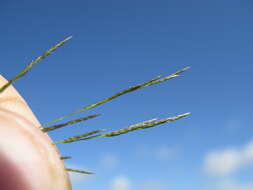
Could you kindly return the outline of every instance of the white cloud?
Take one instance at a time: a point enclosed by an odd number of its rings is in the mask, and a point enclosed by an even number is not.
[[[231,173],[239,167],[240,167],[241,162],[241,158],[239,154],[236,150],[230,149],[228,149],[228,150],[212,152],[207,155],[205,167],[206,171],[211,174],[223,175]]]
[[[123,176],[119,176],[115,178],[114,178],[111,184],[111,190],[129,190],[130,188],[130,182],[128,178]]]
[[[209,174],[221,176],[228,175],[244,167],[248,166],[253,163],[253,141],[252,141],[244,146],[237,148],[228,148],[223,150],[219,150],[210,152],[206,155],[204,167],[205,171]]]
[[[102,158],[101,163],[103,167],[109,169],[113,169],[117,167],[119,163],[119,161],[118,157],[113,154],[108,154],[106,155]]]

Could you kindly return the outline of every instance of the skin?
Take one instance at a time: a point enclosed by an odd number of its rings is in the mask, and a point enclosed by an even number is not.
[[[55,145],[52,145],[52,141],[47,134],[42,132],[39,128],[40,124],[26,102],[13,86],[10,87],[0,94],[0,169],[0,189],[3,190],[72,190],[68,174],[65,170],[64,164],[60,157],[60,155]],[[7,81],[4,77],[0,76],[0,87],[4,85]]]

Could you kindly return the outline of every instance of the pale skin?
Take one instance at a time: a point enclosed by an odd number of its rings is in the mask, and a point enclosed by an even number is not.
[[[52,141],[46,133],[43,133],[39,127],[41,125],[31,110],[26,102],[13,86],[10,87],[0,94],[0,169],[0,189],[3,190],[71,190],[71,184],[63,162],[60,158],[60,155],[55,145],[52,145]],[[0,75],[0,88],[8,81]]]

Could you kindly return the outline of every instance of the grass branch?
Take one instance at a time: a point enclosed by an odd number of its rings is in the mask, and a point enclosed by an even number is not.
[[[84,121],[100,116],[102,114],[93,114],[95,115],[91,115],[83,117],[73,120],[71,120],[67,122],[60,124],[45,128],[40,129],[44,132],[47,132],[61,128],[67,126],[71,125]]]
[[[98,129],[100,130],[96,130],[88,132],[87,132],[83,134],[71,137],[57,142],[52,143],[56,145],[57,144],[67,143],[74,142],[80,139],[81,138],[82,138],[95,134],[106,130],[103,129]]]
[[[73,157],[67,156],[63,156],[59,158],[62,160],[71,159]]]
[[[0,88],[0,93],[1,93],[16,81],[21,78],[29,71],[39,62],[48,56],[54,51],[61,46],[70,40],[73,37],[69,37],[65,39],[55,45],[48,50],[46,51],[40,56],[33,60],[19,73],[10,80],[4,85]]]
[[[186,67],[172,74],[162,78],[160,76],[143,83],[130,87],[115,94],[111,96],[101,100],[93,104],[87,106],[83,108],[76,111],[70,113],[64,116],[58,118],[43,125],[42,126],[42,127],[46,127],[52,124],[63,120],[75,114],[88,110],[100,105],[116,98],[122,95],[138,90],[143,88],[149,86],[163,82],[169,80],[178,76],[183,72],[184,72],[190,68],[188,67]]]
[[[75,142],[80,141],[93,139],[103,137],[112,137],[124,134],[137,130],[145,129],[157,126],[158,125],[159,125],[170,122],[180,119],[189,115],[191,113],[185,113],[172,117],[170,117],[162,119],[153,119],[145,121],[135,124],[129,126],[115,131],[108,132],[101,134],[88,137],[83,138],[85,137],[78,136],[78,138],[75,138],[75,137],[70,140],[65,140],[54,143],[54,144],[58,144]]]
[[[93,174],[95,173],[83,170],[73,169],[69,168],[65,168],[66,171],[71,172],[79,173],[84,174]]]

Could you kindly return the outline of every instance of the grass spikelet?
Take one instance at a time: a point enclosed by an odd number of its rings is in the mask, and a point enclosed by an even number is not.
[[[174,121],[179,119],[185,117],[191,113],[185,113],[176,116],[163,119],[158,120],[156,119],[146,121],[136,124],[132,125],[122,129],[110,132],[105,133],[100,135],[100,137],[111,137],[120,135],[137,130],[150,128],[158,125]],[[86,140],[84,139],[79,139],[82,140]]]

